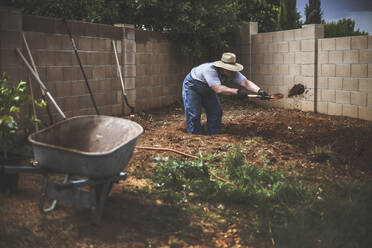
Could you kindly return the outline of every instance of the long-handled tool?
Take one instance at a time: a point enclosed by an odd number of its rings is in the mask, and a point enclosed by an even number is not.
[[[96,104],[94,97],[92,92],[86,75],[80,59],[75,42],[72,36],[71,32],[65,19],[63,21],[65,25],[72,43],[73,48],[79,64],[87,87],[93,104],[96,111],[97,115],[99,115],[99,111]]]
[[[126,92],[125,85],[122,74],[120,64],[118,58],[117,52],[116,45],[114,40],[112,40],[112,43],[114,50],[117,66],[118,71],[121,83],[122,89],[123,97],[125,101],[125,102],[130,109],[132,115],[134,112],[134,107],[133,107],[130,105],[129,105]]]
[[[63,119],[67,119],[65,115],[56,102],[52,96],[49,91],[41,80],[36,72],[35,72],[26,59],[23,55],[19,48],[16,48],[16,50],[23,61],[32,74],[36,79],[42,89],[46,94],[55,107],[59,113],[63,118]]]
[[[284,96],[284,95],[280,93],[275,93],[277,94],[273,94],[266,97],[264,97],[260,95],[247,95],[248,98],[259,98],[265,100],[278,100],[283,98]]]
[[[23,55],[19,48],[16,48],[16,50],[34,77],[35,77],[41,88],[42,92],[44,92],[47,97],[48,95],[48,97],[55,107],[60,115],[61,115],[63,119],[66,119],[66,117],[62,110],[60,108],[52,96],[49,91],[39,77],[38,73],[35,71],[33,69],[27,61],[25,57]],[[43,209],[44,212],[48,212],[54,209],[57,203],[57,200],[53,200],[52,204],[49,208]],[[68,181],[69,179],[69,175],[65,175],[64,182],[64,183]]]
[[[24,35],[24,33],[22,33],[23,40],[27,51],[32,64],[34,70],[37,75],[38,77],[39,75],[39,74],[32,55],[28,45],[28,43]],[[48,104],[47,103],[46,108],[50,122],[50,124],[53,124],[53,118]],[[42,97],[43,101],[47,102],[46,98],[46,94],[44,90],[41,88],[40,88],[42,95]],[[31,89],[31,93],[33,93],[32,88]],[[35,113],[36,115],[36,112]]]

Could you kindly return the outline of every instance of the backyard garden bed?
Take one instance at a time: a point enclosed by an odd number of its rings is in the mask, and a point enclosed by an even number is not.
[[[223,98],[224,115],[221,134],[212,136],[186,134],[182,106],[178,104],[159,110],[126,117],[141,124],[144,129],[132,158],[127,168],[128,178],[115,186],[106,202],[101,224],[97,226],[91,226],[88,221],[89,211],[61,204],[53,212],[44,216],[39,213],[38,202],[41,186],[42,176],[25,174],[20,177],[19,188],[16,193],[0,195],[0,247],[272,247],[339,247],[340,242],[353,247],[368,247],[372,239],[367,235],[372,229],[366,223],[371,219],[372,193],[370,184],[372,173],[372,123],[356,119],[274,108],[260,107],[248,100],[240,101],[230,98]],[[269,196],[260,202],[257,197],[263,195],[249,193],[242,183],[226,172],[225,164],[240,156],[250,172],[267,175],[272,180],[279,180],[281,185],[292,185],[287,178],[295,178],[293,183],[309,189],[287,192],[301,192],[291,200]],[[177,161],[176,165],[183,170],[186,166],[203,167],[214,173],[218,178],[211,174],[199,182],[215,183],[216,191],[208,195],[194,185],[188,188],[187,182],[193,183],[189,177],[180,187],[166,188],[167,181],[162,183],[158,168],[168,159]],[[164,151],[164,147],[201,158],[197,160],[173,151]],[[268,184],[263,188],[268,195],[275,185]],[[267,207],[267,212],[259,214],[261,205]],[[351,229],[345,231],[343,224]],[[194,175],[195,181],[199,180],[198,175]],[[160,181],[154,181],[155,174]],[[249,197],[245,198],[243,193],[248,193]],[[308,208],[303,203],[313,206]],[[358,228],[353,225],[353,220]]]

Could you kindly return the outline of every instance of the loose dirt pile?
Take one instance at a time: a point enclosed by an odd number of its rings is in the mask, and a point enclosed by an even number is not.
[[[294,96],[303,94],[305,92],[305,88],[304,85],[300,84],[297,84],[295,85],[291,88],[289,92],[288,97],[292,97]]]

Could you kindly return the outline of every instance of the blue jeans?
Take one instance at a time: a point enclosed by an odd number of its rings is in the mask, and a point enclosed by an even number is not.
[[[220,128],[222,117],[222,110],[219,98],[218,96],[208,85],[197,80],[194,80],[189,73],[184,80],[183,85],[182,95],[186,119],[186,129],[187,133],[198,134],[203,134],[203,133],[200,121],[201,119],[201,112],[203,106],[206,112],[207,120],[207,134],[210,135],[218,134],[220,132]]]

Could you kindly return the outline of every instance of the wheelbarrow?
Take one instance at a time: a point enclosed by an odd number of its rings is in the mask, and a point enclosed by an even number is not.
[[[69,118],[30,135],[28,139],[32,143],[34,156],[40,168],[35,168],[28,166],[19,167],[13,166],[5,167],[4,171],[43,173],[43,184],[40,199],[40,209],[44,214],[54,209],[57,201],[67,202],[82,207],[90,209],[92,214],[91,218],[93,224],[99,224],[102,214],[105,200],[110,191],[113,184],[126,178],[126,174],[123,170],[129,162],[132,155],[138,138],[143,133],[143,128],[138,124],[130,120],[108,116],[87,115]],[[62,183],[51,182],[50,176],[59,173],[68,175]],[[53,200],[52,205],[48,208],[43,207],[47,200]]]

